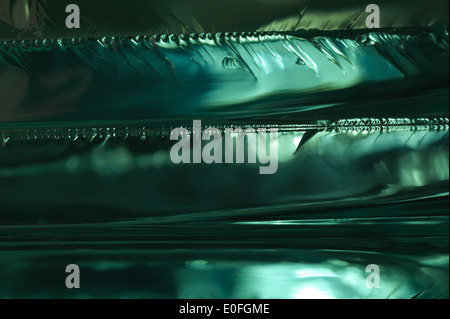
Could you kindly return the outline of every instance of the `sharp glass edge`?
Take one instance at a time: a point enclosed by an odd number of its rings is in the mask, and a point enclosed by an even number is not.
[[[440,118],[369,118],[343,119],[335,121],[318,121],[314,123],[300,124],[276,124],[246,123],[228,125],[221,123],[218,125],[208,123],[204,128],[215,128],[219,130],[223,130],[228,127],[245,129],[250,128],[255,128],[276,129],[281,133],[285,132],[306,131],[310,130],[319,131],[354,132],[385,132],[400,131],[449,130],[449,117],[442,117]],[[90,125],[78,126],[64,126],[59,123],[42,127],[30,125],[21,125],[13,127],[4,126],[0,126],[0,145],[6,145],[7,142],[17,140],[28,141],[51,140],[75,140],[79,138],[83,138],[92,139],[97,138],[101,139],[135,137],[164,137],[170,135],[170,132],[180,126],[164,126],[160,127],[128,125],[108,126],[94,126]],[[193,128],[187,125],[180,125],[189,130]]]
[[[304,29],[279,31],[243,31],[209,32],[177,33],[159,33],[139,34],[95,36],[60,37],[30,38],[22,39],[18,38],[8,39],[0,39],[0,44],[8,48],[9,46],[16,47],[21,46],[26,49],[30,47],[44,48],[57,47],[62,47],[70,45],[81,45],[96,42],[106,45],[109,44],[120,44],[125,41],[132,40],[138,42],[152,41],[165,43],[172,41],[179,45],[184,41],[190,40],[197,41],[201,41],[205,44],[211,44],[211,41],[216,41],[229,40],[242,43],[260,41],[264,40],[269,41],[279,40],[283,36],[295,36],[307,39],[311,39],[315,37],[322,36],[341,38],[361,39],[361,36],[371,33],[382,33],[402,35],[425,35],[428,33],[436,31],[446,31],[448,36],[448,25],[441,24],[428,26],[416,27],[415,26],[372,28],[332,30],[324,30],[316,29],[308,30]],[[262,37],[256,39],[253,37]]]

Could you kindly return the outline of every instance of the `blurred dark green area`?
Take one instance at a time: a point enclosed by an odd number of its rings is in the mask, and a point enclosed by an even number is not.
[[[290,31],[306,29],[336,30],[366,28],[365,21],[367,15],[365,9],[370,2],[358,0],[335,1],[329,0],[220,0],[216,1],[202,0],[183,1],[185,0],[152,1],[144,0],[118,1],[96,0],[3,0],[0,9],[0,39],[8,39],[113,36],[124,35],[217,32]],[[449,2],[445,0],[411,0],[406,3],[402,0],[381,0],[376,2],[381,12],[381,27],[417,27],[448,24],[448,10]],[[81,29],[67,29],[65,25],[67,14],[65,10],[66,6],[73,3],[79,6],[81,14]]]

